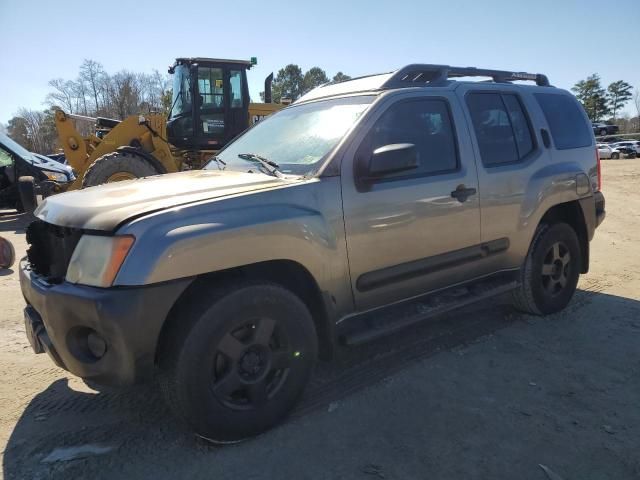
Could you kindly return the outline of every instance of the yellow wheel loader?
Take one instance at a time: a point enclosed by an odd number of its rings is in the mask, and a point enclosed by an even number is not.
[[[68,189],[77,189],[117,181],[202,167],[205,161],[251,125],[285,106],[271,103],[271,89],[272,73],[265,81],[265,103],[250,103],[246,72],[256,61],[250,61],[201,58],[178,58],[168,72],[174,76],[172,105],[168,117],[160,114],[134,115],[121,121],[103,118],[94,118],[68,114],[59,109],[56,113],[55,122],[59,139],[69,165],[75,170],[77,179]],[[95,133],[85,137],[80,134],[72,120],[86,120],[95,123]]]

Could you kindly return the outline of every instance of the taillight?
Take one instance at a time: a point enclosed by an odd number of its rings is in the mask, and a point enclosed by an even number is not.
[[[597,191],[601,191],[602,181],[601,165],[601,161],[598,148],[596,146],[595,153],[596,151],[597,169]]]

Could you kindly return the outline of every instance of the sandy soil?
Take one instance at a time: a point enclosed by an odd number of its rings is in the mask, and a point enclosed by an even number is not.
[[[415,479],[491,478],[550,479],[540,463],[564,479],[640,479],[640,194],[640,160],[606,161],[603,166],[607,216],[592,245],[591,273],[582,277],[574,300],[564,312],[543,319],[516,314],[504,299],[480,305],[347,353],[334,364],[322,364],[299,409],[285,425],[244,444],[219,449],[200,442],[170,416],[152,385],[126,390],[94,390],[54,366],[45,355],[34,355],[27,344],[22,321],[23,304],[16,271],[0,272],[0,444],[3,478],[180,478]],[[0,211],[0,234],[12,240],[20,256],[25,251],[24,218]]]

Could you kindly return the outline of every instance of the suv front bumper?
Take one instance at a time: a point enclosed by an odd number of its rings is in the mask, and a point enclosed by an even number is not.
[[[24,313],[27,336],[35,353],[47,352],[55,364],[82,378],[108,385],[124,385],[142,382],[153,375],[156,348],[161,330],[168,313],[178,298],[191,282],[190,278],[159,284],[135,287],[99,288],[71,284],[67,282],[52,285],[31,271],[27,259],[22,259],[19,268],[21,288],[27,303]],[[96,343],[100,346],[104,345],[104,353],[98,357],[94,353],[96,349],[89,346]]]

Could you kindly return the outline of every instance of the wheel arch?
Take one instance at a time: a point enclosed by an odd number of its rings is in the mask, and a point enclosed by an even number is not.
[[[116,152],[124,152],[139,156],[145,160],[152,165],[155,170],[160,174],[168,173],[165,167],[158,159],[148,152],[140,148],[133,146],[121,146],[116,149]]]
[[[177,329],[186,328],[189,320],[183,318],[178,314],[188,305],[192,307],[198,305],[204,308],[207,304],[201,300],[203,293],[215,286],[230,285],[248,280],[278,284],[292,292],[303,301],[311,313],[317,331],[320,358],[329,359],[333,357],[334,351],[334,335],[333,324],[329,318],[326,295],[322,293],[317,283],[311,274],[304,266],[297,262],[289,260],[274,260],[245,265],[221,271],[198,275],[177,300],[171,308],[161,329],[157,342],[154,362],[159,363],[159,354],[164,350],[167,342],[174,337]]]
[[[540,221],[539,224],[545,223],[550,225],[561,222],[566,223],[573,228],[577,235],[581,251],[581,268],[580,273],[587,273],[589,269],[589,260],[590,256],[589,247],[589,237],[584,212],[578,200],[554,205],[545,212]]]

